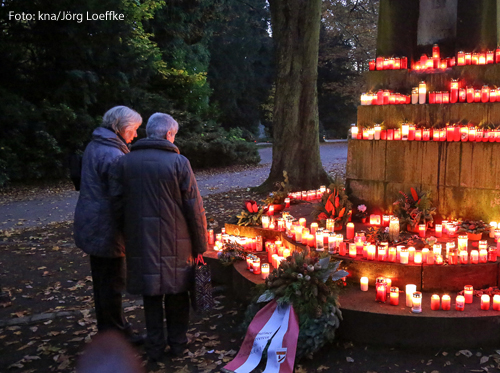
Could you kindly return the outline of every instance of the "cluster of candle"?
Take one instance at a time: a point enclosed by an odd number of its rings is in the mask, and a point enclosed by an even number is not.
[[[408,57],[395,57],[385,58],[380,56],[373,60],[369,61],[369,71],[378,70],[392,70],[407,69],[408,61]]]
[[[446,141],[451,142],[455,141],[470,142],[500,142],[500,130],[496,129],[482,129],[474,126],[452,125],[442,128],[417,128],[414,124],[402,123],[401,128],[382,130],[380,125],[376,124],[373,128],[364,128],[360,131],[357,126],[351,126],[351,138],[361,140],[391,140],[414,141]]]
[[[500,88],[491,88],[487,85],[484,85],[479,89],[472,86],[466,86],[465,88],[459,87],[459,80],[452,80],[450,84],[450,91],[429,91],[429,104],[444,104],[461,102],[459,103],[476,103],[480,102],[484,103],[491,102],[498,102],[497,97],[500,97]],[[412,103],[416,103],[414,97],[412,90]]]
[[[263,241],[262,236],[257,236],[253,238],[233,235],[221,232],[216,235],[214,246],[214,251],[222,251],[224,248],[226,243],[236,243],[242,246],[245,251],[255,251],[259,252],[263,250]]]
[[[500,63],[500,46],[495,51],[491,50],[484,52],[474,53],[459,51],[456,56],[450,57],[442,58],[438,44],[434,44],[432,50],[432,55],[422,54],[419,60],[416,61],[412,64],[411,69],[416,71],[427,72],[431,70],[445,69],[457,65],[457,66],[474,65],[483,65],[496,63]],[[369,71],[382,70],[405,69],[407,68],[407,57],[397,57],[391,58],[377,57],[376,60],[369,60]]]
[[[411,96],[402,94],[396,92],[392,92],[389,90],[380,90],[376,93],[361,93],[361,105],[386,105],[407,104],[411,104]]]
[[[293,222],[286,231],[287,237],[300,243],[316,249],[316,251],[323,251],[327,250],[330,254],[336,254],[340,249],[340,247],[345,247],[344,238],[343,234],[338,234],[334,233],[335,223],[333,219],[326,219],[326,228],[319,228],[318,223],[313,222],[308,229],[306,226],[306,218],[300,218],[298,222]]]
[[[426,54],[422,54],[420,60],[416,61],[412,64],[412,69],[417,71],[442,69],[443,70],[449,67],[452,67],[456,65],[456,61],[455,57],[441,58],[439,45],[434,44],[432,50],[432,56],[427,56]]]
[[[316,190],[302,191],[295,192],[289,193],[288,197],[291,199],[303,200],[308,201],[319,199],[322,197],[325,192],[329,193],[329,189],[324,186],[320,186],[320,188]]]
[[[261,275],[262,279],[266,279],[269,275],[270,271],[270,267],[268,263],[262,263],[261,265],[261,259],[257,256],[252,254],[248,254],[246,258],[247,268],[249,271],[256,275]]]
[[[375,285],[376,296],[375,299],[377,302],[386,303],[389,293],[389,304],[395,306],[399,305],[399,288],[392,286],[392,280],[387,278],[377,277]],[[418,291],[416,284],[407,284],[405,287],[406,303],[406,307],[411,307],[413,313],[422,313],[422,293]],[[472,304],[474,291],[472,285],[465,285],[463,295],[457,295],[456,299],[455,308],[458,311],[464,311],[466,304]],[[440,309],[447,311],[451,309],[451,295],[445,294],[441,297],[437,294],[431,295],[431,310],[435,311]],[[490,296],[484,293],[481,297],[481,302],[480,306],[481,310],[489,310],[491,302]],[[500,311],[500,295],[497,294],[493,296],[493,310]],[[360,280],[360,285],[361,291],[368,291],[368,278],[363,276]]]
[[[413,264],[442,265],[446,262],[450,265],[466,264],[470,263],[475,264],[491,262],[496,262],[500,249],[500,245],[488,247],[487,241],[479,241],[479,249],[475,250],[467,251],[468,239],[466,235],[458,236],[458,245],[453,241],[446,242],[444,250],[442,244],[434,244],[431,251],[428,247],[418,251],[413,246],[408,247],[401,245],[394,247],[389,247],[388,242],[381,242],[379,246],[367,243],[363,232],[356,232],[353,243],[348,243],[348,249],[344,246],[340,246],[338,253],[355,259],[358,255],[369,261],[376,261],[399,263],[404,265]]]
[[[269,241],[265,243],[268,258],[268,262],[274,267],[272,268],[278,268],[280,263],[284,260],[291,255],[291,249],[284,247],[282,241],[278,240],[273,242]]]

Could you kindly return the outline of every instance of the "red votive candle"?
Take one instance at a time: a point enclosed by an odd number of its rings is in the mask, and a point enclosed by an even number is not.
[[[487,294],[483,294],[481,297],[481,310],[489,310],[490,306],[490,296]]]
[[[390,305],[396,306],[399,305],[399,288],[397,287],[391,287],[390,290]]]
[[[448,295],[446,294],[442,296],[442,301],[441,306],[444,311],[446,311],[450,310],[451,306],[451,297]]]
[[[465,300],[464,296],[458,295],[456,298],[456,310],[459,311],[464,311],[465,305]]]
[[[496,294],[493,297],[493,310],[498,311],[500,311],[500,295]]]
[[[464,288],[464,297],[465,303],[471,304],[473,301],[473,286],[471,285],[465,285]]]
[[[431,296],[431,310],[439,310],[440,306],[440,296],[436,294],[435,294]]]

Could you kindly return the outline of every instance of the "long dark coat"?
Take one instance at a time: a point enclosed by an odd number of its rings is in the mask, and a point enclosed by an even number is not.
[[[133,294],[154,295],[182,293],[190,289],[193,279],[193,258],[207,250],[207,225],[202,201],[192,169],[187,158],[179,154],[178,148],[167,140],[147,139],[138,140],[132,147],[130,153],[120,159],[116,171],[117,183],[113,193],[116,197],[117,216],[123,219],[122,223],[125,240],[127,264],[127,291]]]
[[[118,230],[116,222],[113,217],[113,210],[109,190],[110,172],[118,158],[129,152],[126,143],[110,130],[99,126],[94,130],[91,141],[87,146],[83,155],[80,193],[76,207],[74,221],[74,234],[76,246],[88,254],[101,257],[124,257],[124,242],[123,237]]]

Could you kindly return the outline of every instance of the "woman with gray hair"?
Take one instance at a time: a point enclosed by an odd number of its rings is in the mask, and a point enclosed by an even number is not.
[[[128,337],[132,337],[131,327],[125,318],[122,307],[122,295],[125,285],[125,255],[124,242],[113,216],[112,207],[109,192],[110,170],[118,159],[129,151],[128,145],[137,135],[137,130],[142,122],[141,116],[133,110],[124,106],[116,106],[106,112],[103,118],[102,125],[94,130],[91,141],[87,146],[83,155],[80,193],[75,212],[74,225],[74,233],[76,246],[80,248],[90,256],[90,262],[93,281],[94,297],[98,331],[103,331],[109,329],[116,329],[122,332]]]

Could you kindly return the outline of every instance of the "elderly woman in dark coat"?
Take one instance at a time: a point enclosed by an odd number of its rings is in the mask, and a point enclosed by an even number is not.
[[[124,241],[113,218],[111,202],[109,194],[109,184],[110,170],[121,156],[129,152],[128,145],[137,135],[137,130],[142,122],[141,116],[130,108],[123,106],[116,106],[105,113],[101,127],[95,129],[92,136],[92,140],[87,146],[83,155],[82,168],[81,189],[75,212],[74,227],[74,233],[76,245],[89,255],[93,281],[94,298],[98,330],[116,329],[131,337],[131,328],[125,319],[122,307],[122,293],[125,287],[125,264]]]
[[[120,159],[116,171],[117,185],[112,192],[122,208],[126,244],[127,266],[127,289],[131,294],[143,294],[147,333],[146,351],[152,360],[160,359],[165,349],[164,330],[164,311],[166,319],[168,337],[167,341],[174,355],[181,355],[186,348],[189,317],[189,299],[188,292],[193,282],[193,258],[203,253],[207,247],[207,237],[205,212],[195,178],[188,159],[179,153],[178,148],[173,144],[178,128],[177,122],[168,114],[156,113],[151,116],[146,127],[147,137],[136,142],[132,147],[130,153]]]

